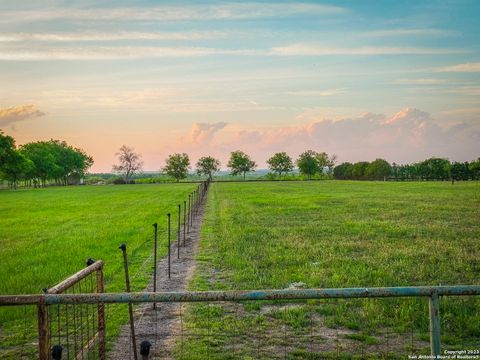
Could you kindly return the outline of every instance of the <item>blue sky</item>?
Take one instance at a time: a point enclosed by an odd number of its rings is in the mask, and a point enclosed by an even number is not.
[[[97,159],[93,170],[109,170],[115,161],[114,152],[124,143],[142,152],[147,170],[159,169],[167,155],[175,151],[189,152],[193,159],[204,154],[214,154],[225,164],[229,151],[240,149],[250,152],[261,166],[274,151],[288,151],[294,156],[306,148],[338,154],[340,161],[372,160],[379,156],[395,162],[415,161],[427,156],[444,156],[456,160],[470,160],[480,155],[480,21],[480,1],[389,1],[255,2],[61,1],[4,1],[0,3],[0,115],[0,128],[21,142],[58,137],[83,148]]]

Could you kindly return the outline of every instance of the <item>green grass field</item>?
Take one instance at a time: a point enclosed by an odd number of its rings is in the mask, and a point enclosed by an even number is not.
[[[176,206],[185,200],[196,184],[165,184],[161,185],[146,185],[63,187],[9,191],[0,191],[0,294],[17,294],[40,293],[42,288],[50,287],[84,267],[88,257],[105,260],[105,279],[107,291],[124,291],[124,279],[122,254],[118,247],[123,242],[127,243],[130,265],[130,274],[136,275],[132,282],[132,290],[142,290],[150,280],[152,265],[141,266],[153,251],[152,223],[159,222],[159,257],[166,255],[166,215],[169,211],[176,215]],[[26,327],[34,334],[35,319],[33,307],[26,315],[25,308],[0,308],[0,348],[12,344],[18,344]],[[110,334],[114,334],[119,324],[125,320],[126,311],[122,311],[117,318],[111,316],[109,320]],[[27,324],[22,319],[27,315],[30,319]]]
[[[480,183],[459,183],[455,184],[434,182],[409,183],[326,181],[325,182],[279,183],[214,184],[209,195],[208,208],[198,260],[199,265],[189,288],[193,290],[287,288],[294,283],[304,283],[305,288],[362,287],[416,285],[478,284],[480,270]],[[325,335],[332,329],[340,330],[341,343],[359,356],[360,351],[377,352],[373,357],[395,357],[395,352],[428,351],[428,301],[424,299],[372,299],[368,300],[343,300],[323,302],[308,301],[281,307],[270,303],[246,303],[237,307],[234,316],[222,306],[191,305],[186,326],[191,331],[210,326],[224,334],[235,335],[230,339],[218,339],[213,345],[204,339],[193,339],[183,344],[179,357],[191,359],[210,358],[257,358],[284,357],[282,340],[294,345],[288,350],[289,358],[314,358],[299,334],[319,329]],[[446,346],[462,348],[472,343],[478,345],[480,334],[480,301],[475,298],[448,298],[441,301],[443,342]],[[266,353],[253,353],[257,332],[269,337]],[[232,341],[243,356],[225,355],[232,346]],[[320,349],[328,352],[327,340],[319,336]],[[282,330],[287,326],[288,340],[283,340]]]

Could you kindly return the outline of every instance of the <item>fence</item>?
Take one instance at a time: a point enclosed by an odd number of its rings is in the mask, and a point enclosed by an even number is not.
[[[39,355],[40,359],[49,359],[52,353],[53,358],[76,359],[91,358],[91,352],[96,352],[95,358],[105,360],[105,315],[104,306],[101,302],[94,305],[81,303],[74,305],[50,304],[42,299],[37,303],[38,313],[38,329]],[[67,295],[86,293],[103,293],[104,289],[103,272],[103,262],[89,259],[85,268],[50,289],[44,289],[45,295]]]
[[[76,308],[82,306],[95,306],[99,309],[106,304],[127,303],[187,303],[198,302],[203,303],[226,302],[274,301],[370,298],[413,297],[429,298],[430,337],[430,346],[431,356],[441,356],[440,330],[440,297],[480,295],[480,286],[472,285],[468,286],[401,287],[377,288],[308,289],[237,291],[189,292],[169,292],[113,293],[105,293],[99,292],[86,294],[80,294],[51,291],[41,295],[0,296],[0,306],[17,305],[37,305],[39,310],[39,328],[43,329],[39,335],[46,341],[48,318],[45,313],[45,308],[49,309],[53,306],[60,306]],[[45,344],[52,344],[52,342],[43,342],[40,348],[40,359],[47,359],[52,355],[53,359],[68,358],[58,354],[58,346],[47,348]],[[77,280],[72,277],[58,285],[60,289]],[[101,322],[99,317],[99,330],[94,338],[101,339]],[[68,348],[68,342],[64,336],[62,341],[67,341],[59,344],[64,348]],[[101,275],[101,262],[97,262],[96,268]],[[98,351],[98,358],[104,357],[104,352]],[[95,271],[92,266],[84,273]],[[76,354],[70,358],[79,358],[78,352]]]

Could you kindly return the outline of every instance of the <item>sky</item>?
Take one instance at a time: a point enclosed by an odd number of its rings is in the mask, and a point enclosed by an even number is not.
[[[286,151],[294,158],[307,149],[336,154],[339,162],[369,161],[379,158],[398,163],[415,162],[435,155],[458,161],[468,161],[480,157],[480,2],[476,0],[380,1],[264,2],[219,2],[115,1],[1,0],[0,10],[0,129],[15,138],[18,145],[37,140],[60,139],[83,149],[96,160],[91,172],[109,172],[116,161],[115,153],[124,143],[141,153],[146,171],[160,170],[170,153],[187,152],[193,165],[200,156],[211,155],[219,158],[224,169],[231,151],[242,150],[251,155],[262,169],[273,152]]]

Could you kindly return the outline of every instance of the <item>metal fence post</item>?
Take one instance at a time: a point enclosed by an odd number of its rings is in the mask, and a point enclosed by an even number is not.
[[[48,323],[48,311],[43,298],[41,298],[37,306],[38,320],[38,327],[39,349],[39,360],[49,360],[49,343],[48,338],[49,340]]]
[[[134,322],[133,311],[133,307],[131,302],[129,302],[128,305],[129,312],[130,328],[131,332],[132,344],[134,359],[138,360],[138,358],[136,346],[136,342]],[[130,293],[130,282],[128,268],[128,262],[126,248],[126,244],[123,244],[118,248],[122,250],[124,263],[125,275],[126,289],[127,293]]]
[[[437,292],[433,292],[429,299],[429,304],[430,326],[430,341],[431,355],[436,356],[441,355],[441,342],[440,315],[439,296]]]
[[[153,268],[154,272],[153,273],[154,277],[153,286],[153,291],[156,292],[157,280],[157,241],[158,235],[157,237],[158,231],[158,225],[159,224],[155,223],[152,225],[154,228],[154,261]],[[153,309],[156,309],[156,303],[153,304]]]
[[[106,356],[106,332],[105,325],[106,327],[105,318],[105,304],[100,302],[97,306],[97,316],[98,330],[99,352],[99,360],[105,360]],[[98,270],[96,271],[97,293],[104,293],[104,283],[103,270],[103,266]]]
[[[181,232],[181,204],[179,204],[178,207],[178,214],[177,233],[177,259],[181,258],[180,257],[180,248],[181,238],[180,240]]]
[[[168,236],[168,277],[170,280],[171,276],[171,214],[169,213],[167,214],[168,220],[168,230],[167,228]]]
[[[183,204],[184,204],[183,219],[183,246],[185,246],[186,240],[186,201],[184,201]]]

